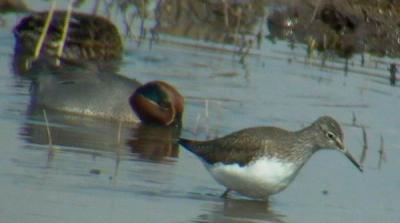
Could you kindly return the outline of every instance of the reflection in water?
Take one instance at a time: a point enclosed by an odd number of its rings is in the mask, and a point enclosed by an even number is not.
[[[87,67],[72,67],[60,69],[38,69],[35,75],[29,76],[32,80],[31,92],[31,100],[26,113],[27,121],[21,129],[20,133],[28,142],[43,145],[49,144],[49,140],[43,112],[46,109],[53,144],[64,147],[70,147],[81,152],[84,148],[93,149],[97,151],[117,153],[117,155],[130,155],[135,154],[144,159],[162,161],[164,157],[178,157],[178,146],[175,142],[180,133],[180,127],[170,128],[153,126],[129,121],[136,118],[128,119],[124,122],[119,121],[69,113],[45,107],[43,101],[48,101],[56,103],[55,108],[66,106],[79,109],[92,106],[94,111],[110,111],[112,116],[118,118],[118,114],[127,114],[131,117],[135,116],[133,111],[129,104],[129,97],[136,88],[142,84],[122,76],[108,72],[98,72],[98,68],[89,66]],[[75,82],[80,83],[74,88],[66,88]],[[42,89],[52,89],[48,91]]]
[[[227,0],[223,1],[207,0],[189,0],[184,1],[166,0],[162,1],[133,1],[129,2],[109,1],[105,14],[110,15],[112,9],[123,15],[124,25],[126,32],[129,36],[135,36],[132,32],[135,28],[135,17],[140,20],[139,36],[144,38],[146,33],[151,33],[155,40],[159,33],[221,43],[234,44],[242,48],[253,47],[257,41],[257,48],[262,42],[266,25],[269,32],[269,36],[273,41],[275,38],[289,40],[290,44],[298,43],[307,44],[309,53],[318,50],[330,53],[334,53],[345,58],[349,58],[356,52],[367,52],[381,56],[398,56],[400,52],[398,41],[399,37],[398,27],[400,3],[388,0],[376,1],[367,1],[295,0],[269,0],[249,1]]]
[[[98,151],[118,153],[118,155],[128,155],[137,154],[141,159],[157,161],[162,161],[167,157],[178,157],[178,146],[175,139],[179,137],[180,129],[174,128],[168,128],[146,125],[135,123],[119,123],[114,121],[106,120],[83,116],[74,115],[47,109],[46,111],[49,122],[53,145],[76,148],[91,149]],[[49,141],[46,127],[43,115],[43,107],[34,105],[28,112],[26,124],[21,128],[20,135],[24,137],[29,143],[47,145]]]
[[[226,222],[244,222],[263,221],[280,223],[285,221],[281,220],[286,216],[278,214],[273,211],[268,203],[264,201],[250,200],[239,200],[225,199],[223,204],[220,203],[214,204],[209,214],[205,214],[198,217],[194,222],[200,222],[204,223],[219,222],[219,223]]]
[[[162,127],[146,125],[138,125],[137,129],[132,130],[132,137],[129,139],[127,141],[132,153],[139,154],[141,158],[157,161],[161,161],[164,157],[168,157],[175,158],[179,156],[178,144],[175,140],[179,137],[180,129],[172,127]]]
[[[128,121],[138,121],[129,103],[129,97],[142,84],[138,82],[116,74],[119,63],[110,63],[110,59],[120,59],[122,51],[122,44],[116,27],[106,19],[101,17],[78,13],[73,13],[68,36],[61,59],[65,66],[56,67],[48,58],[55,59],[54,50],[48,43],[59,41],[60,27],[64,24],[65,16],[65,11],[56,11],[51,22],[42,53],[46,54],[43,60],[38,60],[31,64],[31,60],[33,49],[43,26],[47,12],[34,14],[25,18],[15,27],[14,32],[16,39],[15,51],[13,59],[13,65],[15,73],[31,80],[31,101],[27,113],[27,120],[19,133],[30,143],[45,145],[51,143],[65,148],[71,147],[80,152],[86,148],[117,153],[117,160],[121,154],[144,154],[140,158],[162,161],[164,157],[178,157],[178,147],[174,140],[179,136],[180,128],[168,128],[156,127],[133,123]],[[112,118],[120,119],[128,122],[123,124],[113,121],[78,115],[56,111],[42,105],[48,105],[57,109],[90,113],[111,114]],[[43,114],[46,109],[51,135],[51,142],[49,139]],[[102,42],[107,42],[104,44],[97,45]],[[29,62],[29,68],[25,67]],[[98,47],[92,50],[93,46]],[[103,61],[97,64],[98,60]],[[104,32],[108,30],[112,33]]]
[[[272,8],[271,12],[268,16],[267,23],[270,33],[270,38],[276,38],[289,40],[307,44],[311,51],[315,49],[323,51],[333,51],[340,56],[347,58],[351,57],[355,53],[364,51],[381,56],[387,55],[394,56],[399,55],[398,32],[393,30],[398,30],[398,4],[391,1],[380,1],[381,3],[374,1],[340,1],[318,0],[311,0],[306,3],[303,1],[290,1],[290,4],[283,1]],[[386,44],[381,44],[383,40]]]
[[[82,148],[87,148],[106,151],[114,148],[118,143],[118,123],[116,122],[88,117],[69,114],[50,109],[46,109],[47,116],[50,124],[49,128],[51,132],[53,144],[58,146]],[[44,107],[32,104],[27,114],[27,120],[24,127],[21,130],[20,134],[25,137],[27,141],[31,143],[44,145],[48,144],[48,139],[46,127],[43,115],[43,111]],[[121,139],[126,138],[126,127],[122,131]]]
[[[390,74],[390,84],[393,86],[397,85],[396,84],[396,80],[397,80],[396,76],[397,70],[398,70],[396,65],[395,63],[391,63],[388,70],[389,70]]]
[[[243,40],[243,37],[252,33],[254,28],[259,20],[263,19],[264,13],[265,1],[192,1],[176,1],[169,0],[165,1],[160,1],[160,3],[155,11],[157,22],[154,31],[162,33],[166,33],[178,36],[190,37],[190,38],[206,40],[222,43],[238,43]]]
[[[137,81],[129,79],[120,75],[110,73],[93,71],[88,69],[63,69],[58,72],[53,71],[47,72],[41,70],[33,76],[34,80],[31,89],[31,97],[32,103],[36,103],[50,108],[71,113],[82,115],[101,117],[108,119],[137,122],[138,118],[130,106],[129,99],[133,94],[135,90],[143,85]]]

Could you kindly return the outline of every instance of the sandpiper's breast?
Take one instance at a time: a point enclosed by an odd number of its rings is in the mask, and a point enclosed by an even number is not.
[[[251,197],[262,199],[266,199],[269,195],[277,193],[286,188],[296,175],[297,167],[294,163],[283,161],[276,158],[270,158],[265,156],[253,161],[246,165],[240,166],[237,164],[229,164],[217,163],[213,165],[208,165],[207,168],[216,180],[223,185],[244,195]]]

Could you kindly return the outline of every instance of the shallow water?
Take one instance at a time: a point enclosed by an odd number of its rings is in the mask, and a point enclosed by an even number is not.
[[[398,116],[400,96],[399,87],[389,85],[387,65],[399,59],[366,56],[364,66],[360,66],[361,56],[356,56],[348,61],[348,71],[343,59],[328,59],[323,62],[320,56],[306,57],[306,46],[298,45],[292,50],[282,40],[274,44],[265,40],[260,49],[253,49],[242,65],[232,51],[232,47],[162,35],[160,41],[151,45],[145,41],[138,47],[135,42],[125,41],[125,57],[118,73],[143,82],[154,80],[165,80],[176,86],[186,98],[182,136],[201,139],[220,136],[245,127],[260,125],[273,125],[295,130],[307,125],[322,115],[332,115],[344,126],[346,145],[357,158],[361,156],[363,145],[362,129],[358,125],[366,125],[368,147],[362,175],[339,151],[321,151],[311,158],[294,181],[285,191],[272,197],[269,203],[250,200],[234,193],[232,199],[224,200],[218,197],[225,189],[213,180],[197,158],[181,148],[161,142],[153,144],[163,132],[155,133],[140,151],[134,148],[140,131],[147,135],[150,130],[138,130],[139,127],[124,123],[121,128],[114,122],[80,117],[49,111],[48,115],[54,147],[50,149],[42,112],[30,108],[30,81],[14,74],[11,67],[14,39],[10,31],[20,16],[6,15],[6,26],[0,28],[0,66],[2,70],[0,77],[0,137],[2,152],[0,159],[0,222],[290,222],[396,222],[400,217],[399,201],[400,177],[398,173],[400,152],[399,145],[400,120]],[[383,140],[387,160],[378,168],[381,135]],[[357,125],[353,125],[354,113]]]

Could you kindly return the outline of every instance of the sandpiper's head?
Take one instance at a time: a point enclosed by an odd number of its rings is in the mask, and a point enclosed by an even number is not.
[[[165,126],[171,126],[175,125],[180,126],[183,111],[184,101],[183,97],[174,87],[167,83],[162,81],[152,81],[136,89],[130,98],[130,104],[132,108],[142,122],[151,124],[155,124]]]
[[[362,167],[355,159],[347,149],[343,142],[343,132],[338,122],[331,117],[327,116],[322,116],[312,124],[318,129],[318,134],[319,136],[317,142],[318,147],[320,148],[335,149],[340,151],[361,171],[362,171]]]

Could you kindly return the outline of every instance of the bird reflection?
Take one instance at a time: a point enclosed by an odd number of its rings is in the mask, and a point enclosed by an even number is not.
[[[218,203],[211,207],[211,209],[208,214],[202,215],[197,218],[194,222],[208,222],[206,223],[217,222],[221,223],[230,222],[251,222],[260,220],[263,221],[281,223],[286,222],[281,219],[286,216],[275,213],[271,208],[269,203],[264,201],[250,200],[241,200],[225,199],[223,204]]]
[[[49,128],[51,132],[52,144],[64,148],[78,148],[73,152],[87,152],[88,150],[94,152],[114,152],[121,156],[136,156],[140,159],[162,162],[165,160],[174,161],[168,158],[177,158],[179,153],[176,139],[180,133],[180,128],[154,126],[138,123],[119,123],[114,121],[63,113],[55,110],[46,110],[47,116],[50,124]],[[49,140],[47,132],[47,129],[43,115],[43,106],[31,105],[27,112],[27,119],[20,131],[20,135],[31,144],[48,145]]]
[[[177,158],[179,153],[178,146],[176,140],[179,136],[180,132],[180,129],[175,127],[163,127],[151,125],[140,124],[137,129],[132,130],[132,137],[126,142],[129,146],[131,152],[135,154],[139,154],[141,158],[150,160],[159,161],[163,160],[166,157]]]

